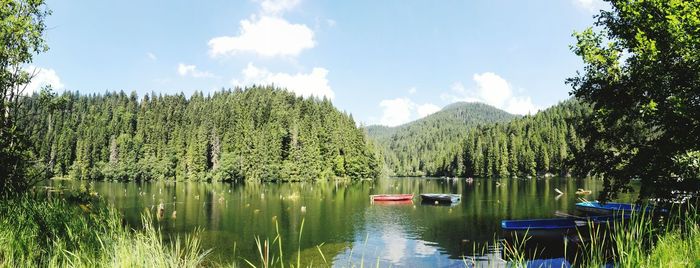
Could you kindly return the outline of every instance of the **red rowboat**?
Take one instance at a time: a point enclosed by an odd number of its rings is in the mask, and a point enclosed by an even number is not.
[[[373,200],[372,204],[375,206],[395,206],[410,205],[414,205],[413,200],[403,200],[399,201],[378,201],[374,202]]]
[[[371,200],[374,201],[403,201],[412,200],[413,198],[413,194],[384,194],[380,195],[371,195]]]

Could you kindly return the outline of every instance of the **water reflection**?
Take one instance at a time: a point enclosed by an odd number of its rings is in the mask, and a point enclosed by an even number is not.
[[[500,220],[505,219],[552,218],[555,211],[572,211],[577,200],[575,193],[578,188],[590,190],[594,193],[585,197],[593,200],[603,184],[595,180],[556,179],[522,180],[515,179],[489,180],[475,179],[471,184],[464,180],[445,180],[434,178],[399,178],[374,181],[267,184],[252,183],[244,184],[162,182],[146,183],[94,183],[94,189],[123,214],[129,224],[137,228],[141,225],[141,214],[146,211],[154,213],[161,203],[164,207],[164,217],[157,222],[166,236],[184,235],[199,229],[204,248],[213,248],[213,256],[216,261],[228,263],[244,258],[256,262],[259,257],[254,240],[256,236],[273,239],[279,230],[286,261],[291,261],[300,250],[303,262],[316,264],[330,262],[337,266],[363,263],[373,265],[379,262],[381,266],[454,266],[477,265],[497,266],[502,262],[491,249],[500,235]],[[461,202],[448,206],[421,205],[420,193],[439,193],[462,194]],[[417,196],[413,201],[405,204],[372,203],[368,197],[373,194],[387,194],[408,193]],[[52,183],[77,188],[80,182],[57,181]],[[299,240],[302,218],[304,222],[303,232]],[[324,252],[325,262],[319,253],[319,248]],[[564,193],[558,199],[556,189]],[[238,252],[232,252],[235,244]],[[176,217],[170,217],[176,211]]]

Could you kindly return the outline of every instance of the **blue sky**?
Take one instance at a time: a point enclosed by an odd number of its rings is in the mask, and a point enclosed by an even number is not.
[[[212,92],[223,87],[243,86],[255,83],[275,83],[304,96],[327,96],[339,108],[353,114],[356,120],[366,124],[396,125],[425,116],[455,101],[482,101],[514,113],[524,114],[548,107],[568,97],[569,87],[563,82],[574,74],[583,64],[568,48],[575,40],[570,36],[574,30],[582,30],[592,24],[594,15],[603,5],[597,0],[503,0],[425,1],[403,0],[371,1],[251,0],[233,1],[92,1],[80,0],[66,1],[48,0],[47,4],[54,13],[46,20],[49,27],[46,35],[50,50],[36,57],[32,67],[40,73],[31,88],[51,83],[55,89],[87,93],[120,90],[144,93]]]

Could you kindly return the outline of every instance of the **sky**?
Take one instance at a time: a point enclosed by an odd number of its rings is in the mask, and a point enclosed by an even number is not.
[[[193,1],[177,0],[131,1],[47,0],[47,6],[54,12],[47,19],[46,40],[51,50],[37,56],[27,69],[39,73],[28,89],[35,90],[48,83],[57,91],[69,90],[84,93],[103,93],[107,91],[135,91],[141,96],[149,93],[172,94],[183,92],[187,95],[200,91],[207,94],[226,88],[256,84],[274,84],[306,97],[312,96],[329,98],[340,109],[352,114],[357,122],[364,125],[378,124],[396,126],[428,115],[456,101],[483,102],[516,114],[532,114],[568,98],[571,88],[563,82],[582,68],[582,62],[569,49],[575,40],[571,35],[592,25],[594,16],[605,5],[599,0],[456,0],[433,1],[403,0],[368,1],[258,0],[225,0]]]

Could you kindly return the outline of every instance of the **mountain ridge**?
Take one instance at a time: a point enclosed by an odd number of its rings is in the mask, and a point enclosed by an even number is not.
[[[368,136],[376,142],[381,151],[390,175],[407,176],[419,176],[439,173],[438,169],[443,166],[445,162],[452,161],[459,156],[461,145],[469,128],[482,124],[504,122],[510,121],[519,117],[487,104],[474,102],[457,102],[446,106],[439,111],[423,118],[393,127],[378,125],[365,126]]]
[[[389,126],[378,124],[374,124],[365,126],[365,128],[399,128],[421,121],[433,116],[439,113],[445,112],[449,112],[451,110],[469,108],[467,107],[474,106],[487,107],[490,109],[498,110],[516,117],[521,117],[521,115],[510,114],[504,110],[500,109],[488,104],[480,102],[471,102],[459,101],[447,105],[442,108],[438,111],[421,118],[416,119],[396,126]]]

